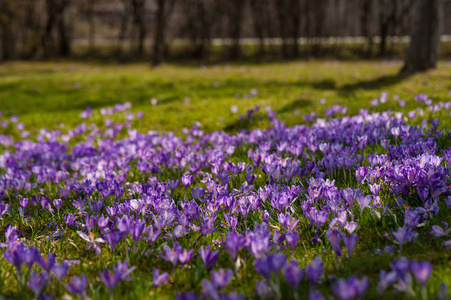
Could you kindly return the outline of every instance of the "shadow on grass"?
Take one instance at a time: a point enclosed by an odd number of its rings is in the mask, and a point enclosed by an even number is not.
[[[351,84],[347,84],[340,87],[338,92],[342,95],[348,95],[353,93],[358,90],[376,90],[388,87],[399,83],[409,78],[413,74],[409,73],[398,73],[393,75],[386,75],[382,76],[369,80],[362,80]]]
[[[312,103],[313,102],[309,99],[298,99],[284,106],[277,111],[280,113],[291,112],[295,110],[296,109],[301,109],[311,105]]]

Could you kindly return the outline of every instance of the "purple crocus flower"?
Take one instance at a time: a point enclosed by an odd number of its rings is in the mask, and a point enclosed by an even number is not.
[[[193,249],[187,250],[188,249],[183,249],[181,253],[179,255],[178,259],[182,265],[185,265],[192,257],[193,253]]]
[[[266,257],[260,258],[256,260],[254,265],[257,272],[258,272],[262,275],[269,280],[272,272],[273,273],[278,274],[283,267],[285,266],[286,262],[286,256],[282,254],[278,253],[271,253]]]
[[[58,214],[59,214],[62,204],[62,200],[60,199],[54,199],[53,202],[53,204],[57,210]]]
[[[66,283],[66,288],[70,293],[81,296],[81,297],[85,298],[87,297],[86,292],[87,283],[87,279],[85,274],[83,274],[79,277],[77,276],[73,276],[71,282],[67,284]]]
[[[369,285],[368,278],[364,277],[360,280],[356,277],[351,277],[347,279],[349,280],[340,279],[334,284],[332,286],[332,290],[335,296],[336,296],[340,299],[344,300],[348,300],[353,299],[357,297],[362,297]]]
[[[55,263],[56,257],[57,256],[53,253],[48,253],[48,255],[46,256],[42,256],[37,262],[41,268],[48,272],[50,272]]]
[[[18,274],[21,274],[21,267],[25,261],[24,262],[25,256],[25,246],[21,243],[17,244],[14,244],[9,246],[7,250],[3,253],[3,256],[6,260],[14,265]]]
[[[167,273],[161,273],[161,275],[159,270],[155,268],[154,270],[153,268],[153,285],[156,289],[157,288],[162,285],[167,283],[169,279],[169,274]]]
[[[179,260],[179,256],[181,253],[183,249],[182,248],[177,241],[176,243],[175,241],[172,248],[167,245],[164,245],[163,249],[163,253],[161,255],[162,258],[171,263],[175,268]]]
[[[340,245],[341,241],[341,237],[342,237],[339,231],[331,229],[332,230],[328,230],[326,234],[328,238],[329,242],[332,247],[334,251],[337,256],[341,256],[342,254],[342,250]]]
[[[358,235],[353,233],[348,236],[347,236],[343,233],[341,234],[343,241],[343,242],[347,250],[348,256],[349,257],[351,257],[358,240]]]
[[[65,277],[69,269],[69,265],[66,263],[55,263],[52,268],[51,270],[57,279],[60,281]]]
[[[347,222],[345,226],[344,227],[348,232],[352,234],[356,229],[357,229],[358,225],[356,222],[350,221],[352,222]]]
[[[416,279],[420,282],[422,286],[425,286],[429,278],[432,273],[432,266],[430,262],[426,261],[422,262],[412,261],[410,263],[410,267],[412,272]]]
[[[186,188],[192,184],[193,180],[193,175],[185,174],[184,174],[181,179],[182,183],[185,187]]]
[[[91,232],[90,231],[89,236],[85,234],[85,233],[81,231],[77,231],[77,233],[80,237],[86,241],[87,241],[87,243],[85,251],[87,251],[92,248],[94,249],[98,257],[99,255],[99,258],[101,254],[101,250],[100,243],[104,243],[105,241],[101,238],[95,238],[95,234]]]
[[[38,275],[37,274],[36,270],[34,270],[31,275],[28,281],[28,286],[34,293],[36,299],[41,293],[44,288],[48,278],[49,277],[47,272],[43,272]]]
[[[201,283],[202,285],[202,295],[207,298],[214,300],[220,300],[219,294],[217,290],[211,281],[207,280],[208,279],[203,279]]]
[[[405,227],[400,227],[396,230],[398,231],[392,231],[392,234],[394,238],[398,243],[400,247],[400,252],[402,249],[403,245],[407,242],[411,242],[414,237],[415,239],[418,235],[418,233],[414,231],[409,228],[404,226]]]
[[[408,259],[404,257],[399,258],[401,259],[395,259],[391,265],[392,270],[396,272],[399,278],[402,278],[406,276],[409,270],[410,265]]]
[[[316,257],[305,269],[305,273],[310,284],[316,284],[321,276],[322,276],[324,269],[324,264],[322,261],[320,257]]]
[[[363,211],[367,206],[368,208],[369,203],[371,202],[372,198],[370,195],[365,196],[362,194],[361,193],[357,199],[357,201],[360,207],[360,214],[362,217]]]
[[[119,274],[120,280],[123,281],[129,281],[133,279],[128,276],[137,268],[134,266],[129,268],[129,261],[128,259],[123,262],[123,263],[120,261],[119,260],[115,266],[113,266],[113,272]]]
[[[208,246],[205,248],[202,246],[200,250],[200,255],[205,267],[206,267],[207,270],[210,270],[216,262],[219,256],[220,251],[211,251],[209,246]]]
[[[302,279],[304,274],[303,270],[299,269],[298,264],[296,261],[290,261],[290,262],[286,264],[283,270],[284,277],[287,282],[289,283],[294,291],[299,284]]]
[[[233,273],[231,269],[223,270],[225,269],[218,269],[220,270],[211,272],[212,283],[216,289],[221,289],[226,287],[229,283],[233,277]]]
[[[107,288],[108,288],[110,295],[113,293],[114,288],[120,281],[120,274],[115,273],[110,271],[109,269],[105,269],[105,271],[104,272],[100,272],[99,275],[100,278]]]
[[[113,253],[115,248],[117,245],[121,240],[123,236],[123,233],[121,232],[108,232],[110,233],[101,234],[102,239],[110,246],[111,250],[112,254]]]
[[[210,235],[210,234],[214,233],[217,229],[214,225],[214,220],[215,222],[216,218],[215,216],[211,217],[208,217],[208,218],[204,223],[201,230],[202,236]]]
[[[285,238],[287,243],[289,247],[291,247],[294,252],[295,248],[299,242],[299,236],[298,232],[294,231],[292,232],[288,232],[285,234]]]
[[[242,235],[235,232],[227,232],[225,241],[224,246],[228,251],[232,257],[233,260],[235,261],[238,251],[242,248],[243,248],[245,241],[245,237]]]

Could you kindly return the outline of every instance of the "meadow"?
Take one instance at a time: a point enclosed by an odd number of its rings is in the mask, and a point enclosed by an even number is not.
[[[213,65],[167,65],[154,69],[145,64],[101,64],[62,61],[46,62],[10,62],[0,65],[0,231],[0,295],[8,299],[46,299],[74,297],[97,299],[243,299],[321,299],[327,297],[342,299],[447,299],[451,277],[450,232],[451,182],[449,172],[451,164],[451,65],[442,61],[436,70],[412,75],[399,73],[400,61],[311,61],[281,63]]]

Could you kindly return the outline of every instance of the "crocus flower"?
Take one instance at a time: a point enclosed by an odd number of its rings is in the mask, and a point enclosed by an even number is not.
[[[233,272],[229,269],[226,270],[222,269],[217,270],[219,271],[215,271],[211,272],[212,283],[216,289],[220,289],[224,288],[228,285],[231,280],[233,276]]]
[[[256,270],[262,275],[269,280],[271,273],[273,273],[278,274],[283,267],[285,266],[286,262],[286,258],[283,254],[277,253],[273,253],[265,257],[256,260],[254,265]]]
[[[100,278],[107,288],[108,288],[110,295],[113,293],[114,288],[120,281],[120,274],[114,273],[107,269],[106,268],[104,272],[100,272],[99,275]]]
[[[332,247],[334,251],[337,256],[341,256],[342,254],[342,250],[340,244],[342,235],[336,230],[328,230],[326,234],[328,238],[329,242]]]
[[[163,249],[163,253],[161,255],[162,258],[171,263],[175,267],[177,264],[179,260],[179,257],[183,249],[182,248],[178,243],[179,242],[175,242],[172,248],[167,245],[164,245]]]
[[[133,279],[128,276],[137,268],[134,266],[129,268],[129,261],[128,259],[123,262],[119,261],[117,263],[113,268],[114,273],[116,273],[120,275],[120,280],[123,281],[129,281]]]
[[[416,279],[420,282],[422,286],[425,286],[429,278],[432,273],[432,266],[430,262],[426,261],[422,262],[412,261],[410,263],[410,267],[412,272]]]
[[[66,275],[69,269],[69,265],[65,263],[55,263],[52,268],[51,270],[57,279],[61,281]]]
[[[206,270],[210,270],[216,262],[219,256],[220,251],[211,251],[209,246],[205,247],[204,249],[203,245],[200,250],[200,255],[205,267],[208,269]]]
[[[115,248],[117,245],[121,240],[123,236],[123,233],[121,232],[108,232],[110,233],[101,234],[102,239],[110,246],[111,250],[112,254],[113,253]]]
[[[99,255],[99,258],[101,254],[101,250],[100,243],[104,243],[105,241],[101,238],[95,238],[95,234],[91,232],[90,231],[89,236],[85,234],[85,233],[81,231],[77,231],[77,233],[80,237],[86,241],[87,241],[86,249],[85,250],[87,251],[92,248],[94,249],[98,257]]]
[[[358,235],[356,234],[351,234],[348,236],[347,236],[343,233],[340,235],[342,236],[343,242],[347,250],[348,256],[349,257],[351,257],[358,240]]]
[[[287,232],[285,235],[285,236],[288,246],[290,246],[294,252],[294,250],[299,241],[299,236],[298,232],[294,231],[295,232]]]
[[[185,174],[184,174],[181,179],[182,183],[185,187],[186,188],[190,185],[192,184],[193,180],[193,175]]]
[[[324,265],[320,257],[316,257],[305,269],[305,273],[307,277],[307,278],[311,284],[316,284],[319,279],[322,275],[324,270]]]
[[[360,280],[356,277],[351,277],[346,280],[342,279],[338,279],[336,283],[332,285],[332,290],[335,296],[336,296],[340,299],[345,300],[355,299],[353,298],[357,297],[361,298],[367,289],[369,284],[368,280],[365,276]]]
[[[42,256],[37,262],[40,266],[40,267],[44,269],[45,271],[50,272],[55,263],[56,257],[56,255],[52,253],[48,253],[48,255],[46,256]]]
[[[71,281],[67,285],[66,283],[66,288],[69,292],[73,294],[78,295],[84,298],[87,298],[86,291],[85,292],[87,285],[87,279],[85,274],[83,274],[79,277],[77,276],[73,276]]]
[[[217,290],[211,281],[207,280],[208,279],[203,279],[201,283],[202,285],[202,295],[207,298],[214,300],[220,300],[219,294]]]
[[[38,275],[37,276],[36,270],[34,270],[31,275],[28,281],[28,287],[34,292],[35,298],[37,298],[43,290],[48,278],[49,277],[47,272],[43,272]]]
[[[298,265],[296,261],[290,261],[290,262],[286,264],[283,270],[284,277],[287,282],[289,283],[294,291],[299,284],[302,279],[304,274],[303,270],[299,269]]]
[[[245,237],[235,232],[227,232],[224,246],[228,251],[232,257],[233,260],[235,261],[238,252],[244,245],[245,241]]]
[[[414,231],[407,227],[400,227],[396,230],[398,231],[392,231],[392,234],[394,238],[398,243],[400,247],[400,250],[402,250],[402,246],[407,242],[411,242],[413,238],[417,237],[418,235],[418,233]]]
[[[183,249],[181,253],[180,253],[178,258],[181,264],[184,265],[192,258],[193,253],[193,249],[187,250],[188,249]]]
[[[167,273],[160,273],[158,269],[153,269],[153,286],[156,288],[162,285],[167,283],[169,279],[169,274]]]

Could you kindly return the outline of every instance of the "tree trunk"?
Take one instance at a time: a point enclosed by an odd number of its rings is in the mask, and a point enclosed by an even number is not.
[[[166,25],[171,13],[174,6],[175,0],[157,0],[157,10],[156,14],[155,27],[154,32],[155,30],[153,49],[152,64],[154,67],[159,65],[164,61],[165,53],[168,51],[165,48],[165,41]]]
[[[246,2],[245,0],[228,0],[228,25],[229,37],[232,41],[229,51],[229,57],[232,59],[236,59],[240,56],[241,52],[240,41],[242,30],[242,26],[244,14],[244,10]]]
[[[67,56],[70,55],[71,50],[70,39],[70,35],[68,31],[67,25],[64,18],[64,14],[59,15],[58,28],[59,48],[59,55],[63,56]]]
[[[292,25],[290,37],[292,44],[292,48],[291,53],[292,57],[297,58],[299,55],[299,49],[298,42],[300,26],[300,5],[299,0],[292,0],[289,6],[290,8],[289,13],[290,11],[291,27]],[[317,5],[321,5],[319,4],[317,3]]]
[[[380,26],[380,35],[379,54],[380,56],[384,56],[386,53],[387,43],[388,27],[388,23],[381,23]]]
[[[127,8],[127,1],[129,0],[123,0],[122,2],[124,5],[124,10],[125,11],[121,12],[120,19],[120,27],[117,39],[117,45],[116,52],[118,56],[120,56],[122,52],[123,48],[123,45],[125,37],[127,30],[129,19],[129,11]]]
[[[4,58],[3,51],[3,23],[1,19],[0,20],[0,62],[2,62]],[[0,12],[3,11],[3,0],[0,0]]]
[[[265,36],[265,14],[266,6],[267,4],[265,0],[251,0],[250,5],[251,3],[251,11],[253,20],[254,30],[255,35],[259,40],[259,48],[258,52],[260,56],[264,55],[265,51],[265,40],[264,42]]]
[[[153,47],[153,51],[152,64],[154,67],[157,66],[163,62],[164,44],[163,46],[164,40],[164,6],[165,0],[157,0],[157,11],[156,18],[155,33]]]
[[[371,56],[372,52],[373,42],[373,35],[371,31],[371,25],[372,0],[363,0],[362,9],[361,21],[362,35],[366,38],[367,42],[367,45],[366,50],[364,50],[367,56]]]
[[[277,1],[273,3],[276,5],[276,9],[278,20],[279,37],[280,37],[282,41],[282,45],[281,50],[283,59],[284,58],[289,58],[289,34],[290,28],[289,24],[288,7],[289,6],[287,0],[282,0],[279,2]]]
[[[132,0],[131,2],[133,10],[133,20],[134,26],[137,30],[138,32],[138,36],[137,55],[141,57],[144,53],[144,44],[146,35],[145,16],[145,1],[143,0]]]
[[[428,69],[435,68],[437,63],[443,15],[443,0],[416,0],[415,4],[414,21],[411,32],[411,39],[402,71],[407,72],[413,72],[424,71]]]
[[[95,23],[93,1],[89,1],[89,14],[88,18],[89,28],[89,49],[91,52],[94,51],[95,45]]]

